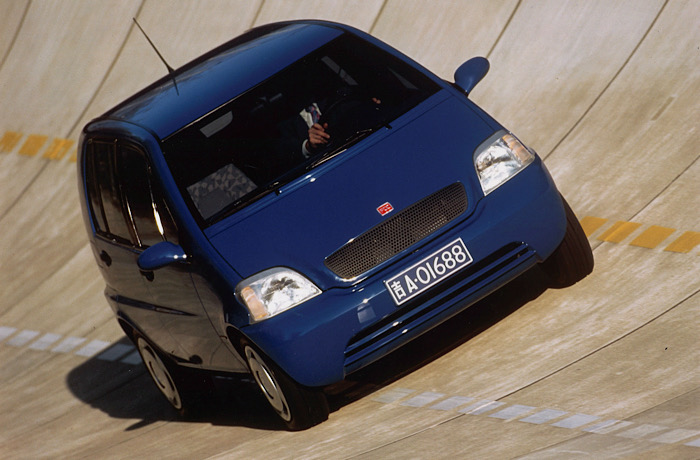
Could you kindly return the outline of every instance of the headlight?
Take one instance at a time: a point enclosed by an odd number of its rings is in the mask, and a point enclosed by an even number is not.
[[[479,146],[474,155],[474,163],[484,194],[486,195],[497,188],[522,170],[534,160],[534,155],[513,135],[504,131],[499,131]]]
[[[247,307],[254,323],[268,318],[291,308],[321,293],[320,289],[302,275],[290,269],[278,267],[266,270],[240,282],[236,288],[236,295],[240,302]]]

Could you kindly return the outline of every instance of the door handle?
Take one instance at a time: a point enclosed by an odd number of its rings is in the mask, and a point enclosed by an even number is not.
[[[102,260],[107,267],[111,266],[112,262],[112,259],[107,252],[103,250],[100,254],[99,256],[100,260]]]

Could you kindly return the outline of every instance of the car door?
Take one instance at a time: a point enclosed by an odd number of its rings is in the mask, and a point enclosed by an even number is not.
[[[120,313],[125,315],[145,332],[155,341],[159,341],[159,321],[151,315],[142,314],[151,303],[151,296],[143,273],[138,269],[137,260],[141,252],[129,216],[124,212],[127,208],[118,178],[117,152],[118,146],[116,140],[89,140],[85,156],[85,176],[89,211],[94,233],[92,247],[100,270],[106,283],[105,294]]]
[[[153,271],[140,271],[149,293],[150,307],[139,313],[145,324],[157,324],[162,330],[151,333],[158,338],[156,344],[165,351],[193,365],[223,367],[214,362],[217,358],[230,359],[230,355],[215,331],[203,307],[192,279],[192,271],[195,267],[191,262],[171,264]],[[133,229],[135,250],[139,254],[150,246],[164,241],[179,244],[178,231],[144,154],[136,146],[125,144],[118,147],[118,176],[125,203],[125,212]]]

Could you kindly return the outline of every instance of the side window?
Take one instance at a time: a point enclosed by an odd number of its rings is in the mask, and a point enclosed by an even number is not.
[[[116,158],[115,154],[116,148],[115,143],[94,141],[89,144],[86,160],[86,179],[88,186],[88,199],[91,209],[91,214],[97,233],[117,240],[124,243],[131,241],[131,234],[123,213],[123,205],[119,185],[116,179]]]
[[[89,142],[85,158],[85,171],[87,194],[87,199],[92,223],[98,233],[108,233],[108,230],[97,179],[96,162],[95,158],[101,154],[96,151],[107,148],[109,152],[109,145],[101,144]]]
[[[137,246],[146,247],[153,245],[166,239],[166,234],[171,241],[176,233],[169,213],[158,193],[154,193],[154,189],[149,178],[149,167],[143,154],[133,148],[124,146],[120,149],[119,158],[119,175],[126,200],[126,211],[134,226]]]

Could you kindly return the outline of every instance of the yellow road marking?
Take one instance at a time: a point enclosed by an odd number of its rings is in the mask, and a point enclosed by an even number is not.
[[[607,219],[589,216],[584,216],[580,221],[582,227],[586,236],[589,237],[597,230],[609,220]]]
[[[41,157],[51,160],[62,160],[75,145],[75,141],[70,139],[60,138],[53,138]],[[18,152],[19,154],[27,156],[34,156],[41,151],[50,137],[45,135],[33,134],[27,137]],[[22,132],[9,131],[5,131],[0,140],[0,153],[9,153],[15,150],[24,136]],[[77,162],[77,152],[75,149],[68,159],[73,162]]]
[[[652,225],[640,235],[631,242],[630,245],[652,249],[656,247],[675,231],[675,229]]]
[[[63,159],[67,152],[74,145],[74,141],[69,139],[55,138],[51,143],[44,154],[43,158],[54,160],[59,160]]]
[[[19,141],[23,137],[22,133],[10,131],[6,131],[0,140],[0,152],[4,153],[8,153],[14,150]]]
[[[632,222],[618,221],[613,226],[598,237],[599,240],[607,242],[619,243],[621,242],[642,225],[642,224]]]
[[[33,135],[29,135],[27,139],[19,150],[19,154],[28,156],[32,156],[36,155],[46,142],[49,136],[34,134]]]
[[[666,251],[682,253],[687,253],[691,251],[694,247],[700,244],[700,232],[688,231],[684,233],[677,239],[664,249]]]

